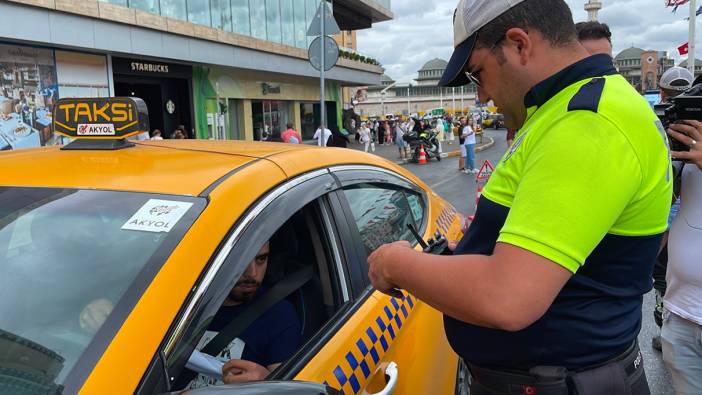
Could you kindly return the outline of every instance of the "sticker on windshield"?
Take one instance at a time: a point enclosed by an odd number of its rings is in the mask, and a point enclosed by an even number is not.
[[[149,200],[120,228],[126,230],[135,230],[151,232],[170,232],[175,225],[194,203],[176,201],[153,199]]]

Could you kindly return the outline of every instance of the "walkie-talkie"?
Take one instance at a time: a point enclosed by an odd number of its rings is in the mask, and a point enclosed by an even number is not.
[[[439,231],[437,230],[432,239],[430,239],[428,243],[423,240],[421,236],[412,224],[406,225],[423,249],[423,252],[432,254],[441,255],[452,255],[453,253],[448,247],[448,241],[444,235]]]

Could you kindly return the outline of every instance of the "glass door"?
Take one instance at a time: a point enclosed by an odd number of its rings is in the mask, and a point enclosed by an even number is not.
[[[252,101],[252,114],[254,129],[254,140],[259,141],[269,140],[274,135],[279,136],[281,132],[285,129],[287,123],[292,123],[292,108],[290,102],[274,100],[265,100],[261,101]]]

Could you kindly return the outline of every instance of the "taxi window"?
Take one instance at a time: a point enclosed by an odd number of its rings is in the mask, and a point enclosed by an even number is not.
[[[0,348],[13,351],[0,359],[0,369],[9,367],[23,378],[52,388],[61,384],[87,350],[99,343],[104,348],[128,314],[150,281],[204,206],[197,198],[124,192],[38,188],[0,188]],[[91,348],[91,354],[100,355],[104,351]],[[93,366],[79,366],[88,373]]]
[[[372,252],[383,244],[405,239],[414,245],[416,241],[406,225],[411,224],[419,231],[423,220],[424,210],[422,198],[414,193],[401,188],[385,185],[364,183],[352,185],[344,190],[367,253]]]

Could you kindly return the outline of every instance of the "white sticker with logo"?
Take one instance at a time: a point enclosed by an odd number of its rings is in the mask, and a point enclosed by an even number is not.
[[[77,130],[77,135],[82,136],[104,136],[115,135],[115,129],[113,124],[79,124]]]
[[[193,204],[188,202],[175,201],[155,199],[151,199],[139,209],[121,228],[125,230],[134,230],[152,232],[170,232],[177,223]]]

